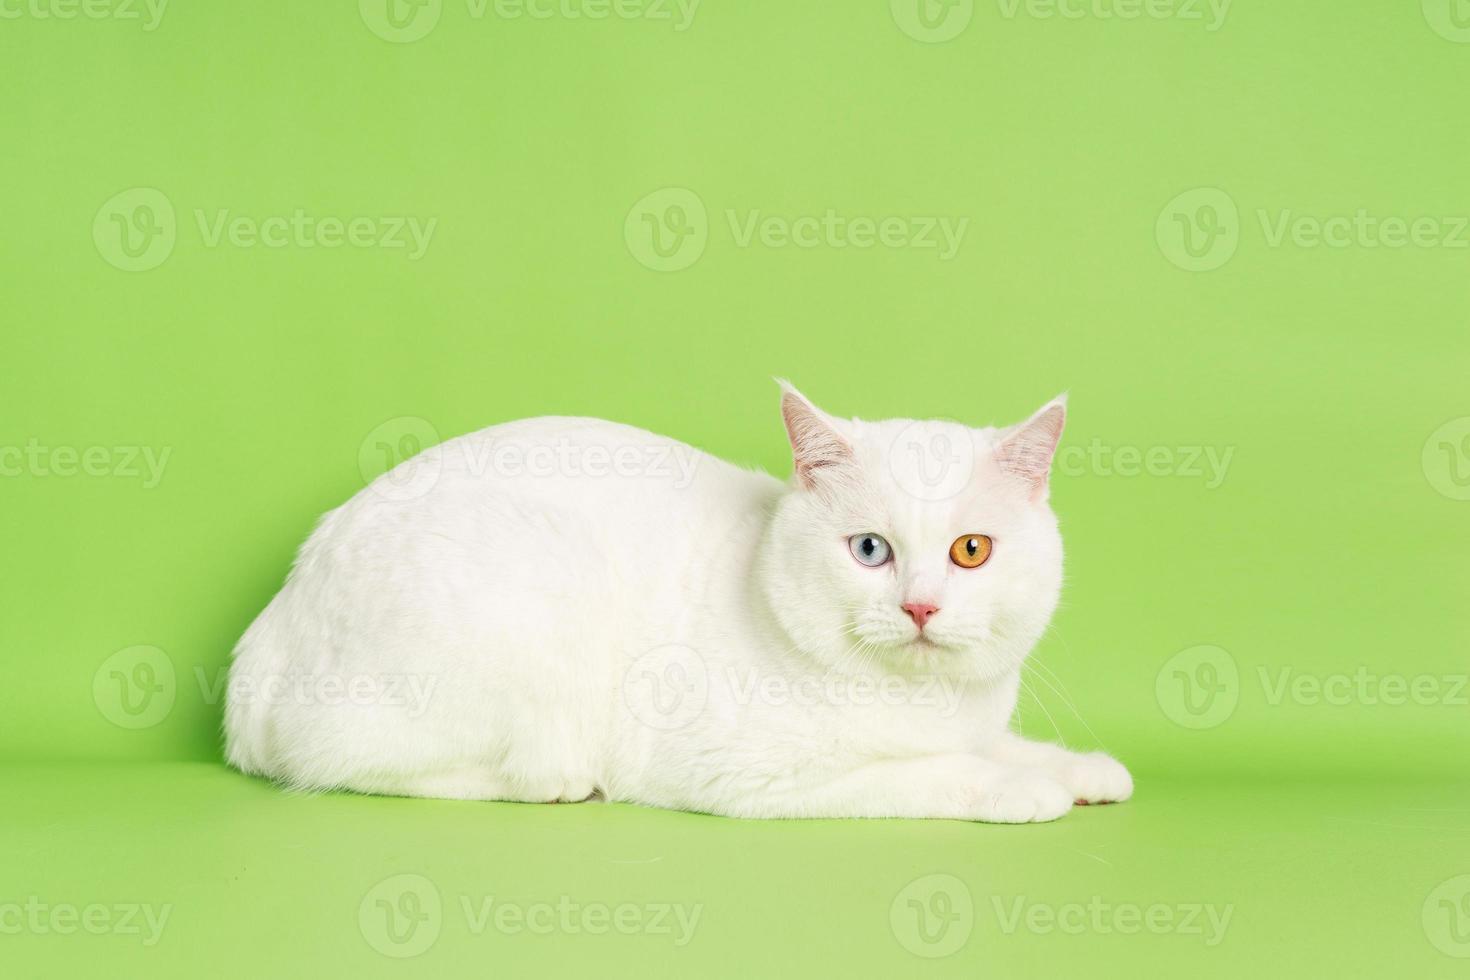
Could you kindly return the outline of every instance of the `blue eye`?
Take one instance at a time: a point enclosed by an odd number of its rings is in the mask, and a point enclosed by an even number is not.
[[[871,533],[861,533],[851,537],[848,542],[851,553],[862,565],[876,567],[884,565],[891,556],[891,548],[883,537]]]

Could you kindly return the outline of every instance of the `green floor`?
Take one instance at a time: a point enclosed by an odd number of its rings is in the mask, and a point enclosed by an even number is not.
[[[613,976],[914,975],[992,977],[1113,975],[1215,977],[1464,977],[1470,944],[1470,877],[1470,840],[1470,788],[1438,782],[1183,780],[1140,773],[1138,796],[1127,805],[1079,810],[1055,825],[1008,827],[942,822],[750,822],[607,805],[529,806],[283,794],[271,786],[207,763],[15,768],[4,772],[2,900],[23,907],[31,893],[47,896],[48,908],[0,912],[0,973],[9,977],[108,976],[439,976],[449,967],[474,976],[553,976],[577,966]],[[80,924],[88,914],[120,927],[94,937]],[[47,925],[15,933],[21,913]],[[60,906],[77,895],[76,922]]]

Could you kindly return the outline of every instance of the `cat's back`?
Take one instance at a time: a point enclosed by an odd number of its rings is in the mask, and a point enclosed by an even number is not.
[[[280,602],[316,610],[355,607],[360,615],[461,622],[467,608],[483,612],[494,606],[501,619],[515,603],[499,601],[512,594],[593,612],[599,601],[620,612],[628,593],[677,600],[669,591],[698,587],[712,547],[724,547],[727,561],[753,554],[759,531],[784,486],[771,476],[737,467],[679,441],[627,425],[591,418],[541,417],[502,424],[448,440],[398,464],[323,519],[304,546]]]
[[[715,514],[766,502],[781,491],[780,482],[765,474],[743,469],[677,440],[628,425],[595,418],[548,416],[503,423],[448,440],[411,457],[380,476],[341,510],[400,519],[415,517],[434,519],[502,504],[512,505],[528,515],[555,509],[586,510],[600,517],[620,516],[638,523]]]

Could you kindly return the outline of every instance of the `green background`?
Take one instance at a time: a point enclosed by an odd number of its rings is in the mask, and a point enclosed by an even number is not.
[[[1208,5],[1102,3],[1073,18],[1007,0],[931,8],[948,40],[927,42],[909,4],[704,0],[684,31],[679,16],[527,17],[450,0],[421,9],[416,41],[385,40],[382,3],[170,3],[151,31],[146,8],[101,4],[97,19],[29,0],[0,8],[0,139],[8,174],[0,186],[0,536],[0,749],[5,754],[0,903],[105,903],[173,905],[162,939],[0,931],[0,962],[20,975],[66,976],[102,960],[114,976],[348,969],[360,975],[598,969],[615,975],[821,973],[1018,976],[1045,972],[1454,976],[1469,953],[1470,808],[1466,545],[1470,543],[1470,188],[1463,97],[1470,79],[1470,3],[1234,2],[1217,28]],[[1067,389],[1071,413],[1053,496],[1068,545],[1068,584],[1021,719],[1027,733],[1110,749],[1135,771],[1135,801],[1024,829],[937,823],[749,823],[620,807],[541,807],[287,795],[221,766],[215,688],[233,642],[272,595],[316,517],[362,487],[383,436],[453,435],[524,415],[587,414],[629,422],[783,476],[790,468],[770,376],[787,376],[832,413],[1010,423]],[[703,904],[695,939],[678,950],[663,936],[471,933],[457,898],[492,894],[507,900]],[[1184,933],[1002,931],[992,902],[1230,905],[1234,917],[1218,945]],[[436,222],[427,249],[211,243],[197,217],[290,215]],[[959,249],[740,241],[752,213],[788,221],[831,211],[849,220],[968,220]],[[444,898],[443,933],[417,958],[383,957],[366,938],[358,904],[378,880],[423,874]],[[970,938],[944,959],[889,920],[910,881],[935,873],[963,881],[976,909]],[[174,684],[174,702],[120,725],[108,658],[140,645]],[[1422,243],[1393,247],[1374,230],[1315,247],[1277,222],[1356,215],[1435,222]],[[134,219],[132,188],[154,189],[174,211],[146,269],[127,272],[112,218]],[[697,197],[686,267],[660,272],[640,228],[677,222],[666,187]],[[1278,684],[1358,675],[1428,685],[1429,696],[1396,705],[1357,684],[1336,704]],[[1168,229],[1220,224],[1207,257],[1192,263]],[[1122,474],[1090,447],[1157,456],[1155,473]],[[1189,678],[1215,682],[1209,725],[1189,713]],[[51,472],[94,446],[111,461],[93,475]],[[170,454],[156,485],[126,464],[141,451]],[[1201,449],[1230,458],[1222,472],[1185,465]]]

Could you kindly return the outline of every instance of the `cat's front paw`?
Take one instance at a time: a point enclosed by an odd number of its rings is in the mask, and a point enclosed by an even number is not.
[[[1101,751],[1072,756],[1054,775],[1066,788],[1073,800],[1080,804],[1094,804],[1126,801],[1133,793],[1133,783],[1131,775],[1121,763]]]
[[[1054,820],[1066,814],[1073,807],[1073,797],[1068,788],[1043,772],[1031,770],[1017,770],[990,781],[976,791],[975,819],[985,822],[1004,823],[1044,822]]]

